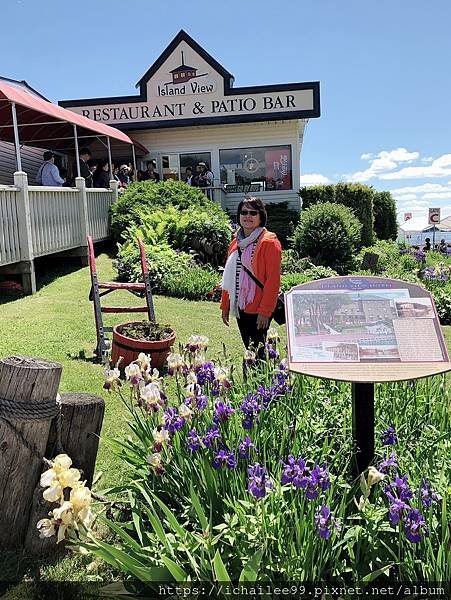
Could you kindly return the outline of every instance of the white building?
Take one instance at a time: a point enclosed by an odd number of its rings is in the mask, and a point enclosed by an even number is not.
[[[153,159],[157,162],[157,172],[165,178],[184,179],[187,166],[194,168],[201,160],[209,165],[214,175],[215,197],[226,207],[233,210],[246,192],[257,194],[267,203],[288,201],[290,208],[299,209],[300,156],[305,126],[309,118],[320,117],[319,82],[297,83],[243,87],[233,87],[234,77],[188,35],[182,30],[138,82],[139,94],[132,96],[60,101],[60,105],[90,118],[124,130],[151,151],[137,166],[145,169],[145,161]]]

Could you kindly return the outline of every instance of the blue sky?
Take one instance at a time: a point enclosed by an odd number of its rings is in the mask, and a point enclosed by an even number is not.
[[[427,215],[427,207],[442,207],[442,218],[451,215],[451,38],[449,30],[451,7],[449,0],[303,0],[202,2],[173,0],[157,3],[139,0],[98,2],[84,0],[70,1],[2,0],[2,34],[0,38],[1,75],[26,81],[52,100],[134,94],[136,83],[182,27],[234,76],[236,86],[320,80],[322,117],[308,122],[301,159],[303,183],[350,181],[361,181],[380,190],[390,190],[397,200],[400,221],[407,210],[417,216]]]

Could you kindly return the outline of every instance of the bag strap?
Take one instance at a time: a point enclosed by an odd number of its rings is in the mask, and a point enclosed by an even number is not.
[[[258,286],[262,289],[264,288],[263,284],[259,281],[251,271],[241,262],[241,266],[245,271]],[[237,248],[240,260],[241,261],[241,258],[242,254],[241,250],[238,246]]]

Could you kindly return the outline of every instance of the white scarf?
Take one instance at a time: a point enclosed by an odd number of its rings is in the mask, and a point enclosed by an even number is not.
[[[221,285],[222,289],[228,292],[230,301],[230,310],[231,314],[237,317],[239,316],[239,310],[236,295],[236,282],[237,278],[236,276],[238,252],[235,250],[228,257],[224,270]],[[260,235],[265,229],[261,227],[257,227],[248,237],[242,237],[243,233],[241,227],[237,232],[237,246],[242,250],[251,244],[255,242]]]

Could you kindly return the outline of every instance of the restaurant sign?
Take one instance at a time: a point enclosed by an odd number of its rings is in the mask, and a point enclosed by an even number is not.
[[[60,105],[94,120],[127,128],[139,126],[158,127],[206,122],[243,122],[257,120],[277,120],[285,118],[305,118],[319,116],[319,82],[232,88],[233,77],[182,30],[138,83],[141,93],[137,96],[83,100],[61,101]]]

